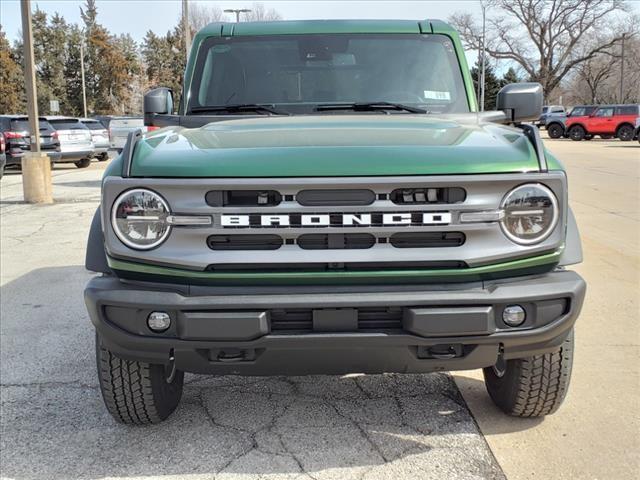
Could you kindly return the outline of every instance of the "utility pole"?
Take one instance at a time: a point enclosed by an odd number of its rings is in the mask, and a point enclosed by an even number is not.
[[[621,61],[620,82],[620,86],[619,99],[620,103],[624,103],[624,76],[625,54],[625,39],[626,33],[623,33],[622,37],[621,46]]]
[[[484,113],[485,99],[485,59],[486,37],[486,7],[483,1],[481,0],[482,16],[482,37],[481,60],[481,65],[480,94],[480,111]]]
[[[236,19],[236,23],[240,23],[240,14],[243,13],[248,13],[252,11],[251,9],[225,9],[224,12],[227,13],[235,13]]]
[[[182,0],[182,8],[183,22],[184,36],[186,52],[187,60],[190,52],[191,40],[191,35],[190,28],[189,15],[188,0]]]
[[[23,42],[25,82],[30,130],[30,151],[25,153],[22,159],[22,177],[24,201],[31,203],[52,203],[51,174],[50,158],[45,154],[40,152],[40,139],[34,55],[33,43],[30,0],[21,0],[21,7]]]
[[[86,92],[85,79],[84,56],[84,38],[81,38],[80,45],[80,51],[81,73],[82,89],[83,101],[83,105],[84,117],[87,118],[87,109]]]

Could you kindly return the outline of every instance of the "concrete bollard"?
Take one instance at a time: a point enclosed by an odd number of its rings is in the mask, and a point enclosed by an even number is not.
[[[31,203],[48,204],[53,203],[51,168],[50,160],[47,154],[40,152],[25,152],[22,162],[22,175],[24,202]]]

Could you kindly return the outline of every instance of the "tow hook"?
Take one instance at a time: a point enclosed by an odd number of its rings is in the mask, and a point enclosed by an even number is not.
[[[500,344],[498,352],[498,357],[496,363],[493,367],[494,372],[498,378],[502,378],[506,372],[507,367],[506,362],[504,358],[504,348],[502,344]]]

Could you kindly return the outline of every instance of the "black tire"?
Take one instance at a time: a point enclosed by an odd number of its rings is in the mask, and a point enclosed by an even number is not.
[[[483,369],[486,388],[494,403],[507,414],[520,417],[539,417],[554,413],[561,405],[565,397],[570,381],[574,348],[574,334],[572,330],[559,349],[554,352],[522,359],[508,360],[501,376],[497,373],[495,366]]]
[[[81,159],[81,160],[74,162],[75,166],[78,168],[85,168],[89,167],[91,163],[91,159]]]
[[[620,139],[622,141],[629,141],[633,140],[635,132],[634,133],[634,128],[630,125],[623,125],[618,128],[618,129],[616,133],[616,137]]]
[[[102,152],[97,158],[99,162],[107,161],[109,158],[108,153],[106,152]]]
[[[557,123],[552,123],[547,126],[547,132],[550,138],[555,139],[561,138],[564,134],[564,127],[561,125]]]
[[[570,127],[568,131],[569,138],[574,141],[580,141],[584,139],[586,135],[586,131],[585,130],[582,126],[578,125],[573,125],[575,126]]]
[[[96,360],[100,387],[104,402],[110,414],[118,421],[125,424],[145,425],[158,423],[169,417],[177,407],[182,396],[184,377],[184,372],[176,370],[174,365],[172,370],[162,365],[157,365],[121,359],[101,345],[100,338],[96,334]]]

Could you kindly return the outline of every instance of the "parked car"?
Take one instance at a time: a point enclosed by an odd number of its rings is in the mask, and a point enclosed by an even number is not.
[[[6,163],[6,155],[5,151],[6,147],[4,136],[1,132],[0,135],[0,179],[1,179],[4,173],[4,171]]]
[[[21,168],[21,161],[25,153],[30,150],[30,129],[28,117],[24,115],[0,115],[0,131],[3,135],[5,146],[5,154],[6,158],[5,167],[10,167]],[[60,144],[57,132],[53,128],[45,117],[39,117],[40,149],[50,157],[52,164],[60,160]]]
[[[552,118],[556,116],[566,116],[566,111],[564,106],[558,105],[552,105],[548,106],[543,106],[542,113],[535,124],[539,126],[545,126],[548,120],[548,119]]]
[[[108,151],[110,146],[109,133],[107,128],[98,120],[89,118],[81,118],[80,120],[90,131],[94,147],[94,156],[100,161],[108,160]]]
[[[566,136],[566,132],[565,123],[567,118],[572,117],[588,116],[596,110],[599,107],[595,105],[579,105],[572,108],[570,112],[566,115],[555,115],[547,118],[545,127],[550,138],[556,139],[561,137]]]
[[[85,168],[89,166],[94,153],[94,144],[92,140],[91,131],[77,118],[52,116],[46,117],[58,134],[60,145],[61,156],[60,163],[73,162],[79,168]]]
[[[588,136],[599,135],[610,138],[615,136],[623,141],[628,141],[633,140],[635,133],[634,125],[640,114],[640,105],[608,105],[598,107],[591,115],[587,116],[575,117],[567,118],[565,124],[568,137],[575,141],[579,141],[587,138]]]
[[[127,140],[129,133],[137,129],[139,129],[146,133],[148,128],[144,124],[144,119],[141,117],[113,117],[109,123],[109,127],[110,147],[117,150],[119,154],[122,150]]]

